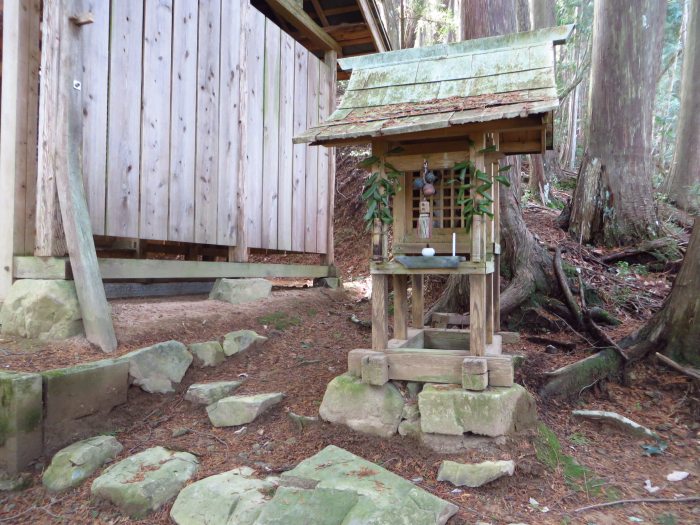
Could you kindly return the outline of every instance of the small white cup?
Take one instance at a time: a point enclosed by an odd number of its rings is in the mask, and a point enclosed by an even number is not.
[[[431,247],[426,247],[422,249],[421,254],[426,257],[431,257],[435,255],[435,249]]]

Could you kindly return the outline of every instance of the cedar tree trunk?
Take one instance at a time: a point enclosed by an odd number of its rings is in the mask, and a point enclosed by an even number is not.
[[[691,0],[685,41],[681,82],[681,100],[679,118],[676,133],[676,141],[674,159],[669,176],[664,187],[670,201],[685,211],[700,211],[700,0]]]
[[[666,4],[665,0],[639,0],[632,2],[618,2],[610,0],[599,0],[594,3],[594,15],[590,97],[588,106],[589,125],[587,150],[580,168],[577,186],[573,198],[569,232],[582,243],[596,242],[611,246],[634,244],[641,240],[657,237],[659,227],[656,217],[652,188],[653,161],[651,156],[653,108],[656,84],[659,69]]]

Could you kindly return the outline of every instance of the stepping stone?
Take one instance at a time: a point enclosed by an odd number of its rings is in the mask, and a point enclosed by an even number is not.
[[[282,393],[269,393],[246,396],[233,396],[224,398],[206,408],[211,423],[216,427],[222,427],[242,425],[252,422],[261,414],[284,399]]]
[[[404,406],[404,400],[398,389],[391,383],[386,383],[381,386],[375,386],[363,383],[360,379],[350,374],[344,374],[333,379],[328,385],[319,412],[321,418],[328,422],[344,424],[357,431],[382,437],[390,437],[397,432]]]
[[[267,337],[258,334],[252,330],[241,330],[232,332],[225,335],[223,345],[223,350],[226,356],[231,356],[255,347],[267,341]]]
[[[188,486],[180,492],[170,512],[171,519],[178,525],[252,525],[277,487],[278,478],[272,477],[261,479],[253,477],[256,471],[247,467],[242,467],[224,473],[205,478]]]
[[[255,525],[337,525],[353,523],[367,523],[387,525],[442,525],[458,511],[456,506],[437,497],[379,466],[338,447],[328,446],[316,455],[302,462],[292,470],[280,475],[280,487],[273,498],[263,509]]]
[[[187,351],[187,347],[180,342],[171,340],[148,347],[136,350],[117,359],[129,361],[129,374],[134,384],[138,385],[145,391],[151,393],[169,393],[174,391],[173,384],[180,382],[193,360],[193,356]]]
[[[42,480],[44,487],[50,491],[61,491],[80,485],[98,469],[107,462],[113,460],[123,449],[122,445],[112,436],[97,436],[74,443],[55,454],[49,466],[44,473]]]
[[[457,486],[478,487],[507,475],[512,476],[514,472],[515,466],[514,462],[510,460],[506,461],[487,461],[476,464],[463,464],[447,460],[442,462],[437,477],[437,481],[448,481]]]
[[[240,381],[221,381],[217,382],[192,384],[188,389],[185,396],[185,400],[195,404],[210,405],[230,395],[244,383]]]
[[[221,345],[218,341],[209,341],[211,342],[194,343],[188,347],[190,352],[194,358],[194,363],[198,368],[210,367],[214,367],[225,361],[226,356]]]
[[[210,293],[209,298],[215,300],[225,301],[233,304],[237,304],[255,301],[270,296],[272,285],[271,281],[261,278],[239,279],[233,279],[219,278],[215,283]]]
[[[198,468],[198,460],[194,455],[184,452],[174,452],[158,446],[151,448],[129,457],[107,468],[104,473],[93,481],[90,491],[93,497],[110,501],[124,513],[135,519],[139,519],[158,509],[177,495],[184,486],[195,474]]]

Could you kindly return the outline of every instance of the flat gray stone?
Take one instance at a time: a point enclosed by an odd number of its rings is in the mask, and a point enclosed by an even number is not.
[[[534,399],[523,387],[517,384],[506,388],[490,387],[483,391],[477,392],[462,389],[460,385],[443,385],[427,384],[418,396],[421,419],[421,428],[424,433],[459,435],[466,433],[489,436],[498,436],[510,434],[533,426],[536,421],[536,407]]]
[[[46,424],[50,427],[59,427],[72,420],[98,413],[106,413],[116,406],[126,403],[129,378],[129,365],[126,361],[107,359],[85,364],[42,372],[43,383],[45,394],[45,412]]]
[[[32,478],[30,474],[26,472],[21,473],[15,476],[11,476],[0,471],[0,492],[9,492],[20,491],[30,487],[32,484]]]
[[[319,278],[314,279],[313,284],[314,287],[321,287],[335,289],[342,287],[342,280],[337,277],[325,277]]]
[[[185,396],[185,400],[195,404],[210,405],[226,397],[228,397],[238,388],[243,384],[241,381],[221,381],[217,382],[192,384],[188,389]]]
[[[510,460],[506,461],[487,461],[476,464],[463,464],[447,460],[442,462],[437,477],[437,481],[448,481],[456,486],[478,487],[504,476],[512,476],[514,472],[515,466],[514,462]]]
[[[267,341],[267,337],[258,334],[252,330],[238,330],[225,335],[223,343],[223,350],[226,356],[231,356],[235,354],[240,353],[253,348]]]
[[[228,302],[232,304],[237,304],[255,301],[270,296],[272,285],[270,281],[261,278],[241,279],[229,279],[223,278],[217,279],[211,292],[209,298],[215,300],[219,300]]]
[[[471,449],[487,447],[493,445],[505,444],[505,437],[501,436],[495,438],[491,437],[470,435],[448,435],[422,432],[420,418],[411,420],[403,420],[398,427],[398,432],[402,436],[415,439],[431,450],[443,454],[457,454]]]
[[[198,468],[198,460],[194,455],[184,452],[174,452],[161,447],[153,447],[125,459],[107,468],[104,473],[94,480],[91,487],[91,496],[109,501],[130,517],[139,519],[158,509],[177,495],[184,486],[194,475]]]
[[[397,431],[400,422],[404,404],[404,400],[398,389],[392,383],[387,383],[381,386],[374,386],[362,383],[361,379],[347,373],[333,379],[328,385],[319,412],[321,418],[328,422],[343,424],[359,432],[386,437],[394,435]]]
[[[293,470],[283,473],[280,477],[280,487],[272,500],[263,510],[255,525],[330,525],[353,524],[399,525],[442,525],[459,510],[456,506],[437,497],[377,465],[337,447],[328,446],[316,455],[302,462]]]
[[[255,472],[247,467],[241,467],[224,473],[208,477],[189,485],[180,492],[170,512],[171,519],[178,525],[252,525],[258,517],[262,509],[277,488],[278,480],[272,477],[261,479],[253,477]]]
[[[215,403],[207,407],[207,413],[212,424],[216,427],[224,427],[241,425],[249,423],[253,421],[260,415],[283,400],[283,394],[279,393],[268,393],[246,396],[232,396],[221,399]]]
[[[57,280],[25,279],[16,281],[12,286],[0,309],[0,322],[2,334],[12,335],[47,340],[63,339],[83,334],[82,316],[74,283],[73,281]]]
[[[217,341],[210,341],[208,342],[194,343],[188,346],[190,352],[193,356],[195,366],[200,368],[209,367],[214,367],[225,361],[226,356],[221,344]]]
[[[42,380],[41,375],[32,373],[10,373],[0,371],[0,471],[5,471],[12,476],[22,470],[42,454],[43,445],[42,418],[43,420]]]
[[[145,391],[151,393],[169,393],[174,391],[173,383],[179,383],[192,362],[194,357],[187,351],[186,346],[180,342],[171,340],[148,347],[136,350],[117,359],[129,362],[129,374],[133,383],[139,386]]]
[[[99,468],[107,462],[113,460],[123,449],[122,445],[112,436],[96,436],[73,444],[61,450],[55,454],[49,466],[44,472],[42,480],[44,487],[50,491],[62,491],[79,485],[89,477]]]

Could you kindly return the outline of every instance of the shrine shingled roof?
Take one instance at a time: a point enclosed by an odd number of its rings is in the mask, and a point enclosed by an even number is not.
[[[340,68],[352,71],[343,100],[327,120],[295,137],[294,143],[330,144],[342,142],[367,142],[372,138],[425,131],[478,122],[522,117],[554,111],[559,105],[554,72],[554,46],[565,42],[574,27],[570,25],[441,45],[360,56],[339,60]]]

